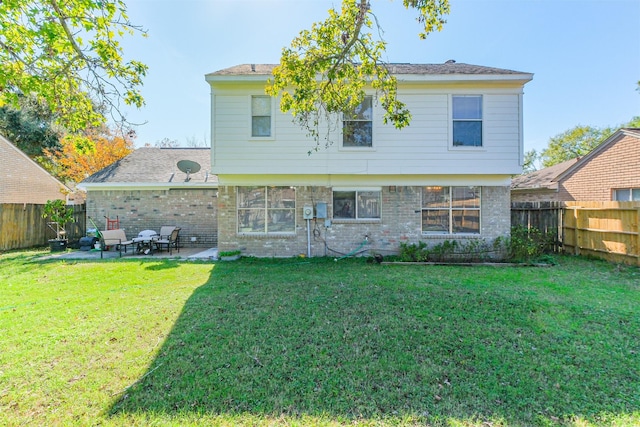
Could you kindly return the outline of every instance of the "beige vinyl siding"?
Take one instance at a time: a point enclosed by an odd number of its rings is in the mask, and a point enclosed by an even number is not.
[[[520,132],[519,117],[519,97],[516,95],[495,95],[485,97],[485,114],[483,120],[485,127],[486,125],[485,136],[486,140],[492,152],[499,150],[501,152],[507,152],[514,155],[518,155],[518,145]]]
[[[212,174],[336,174],[379,175],[409,174],[428,175],[471,174],[515,174],[520,172],[520,125],[519,88],[486,90],[470,89],[431,90],[411,88],[400,92],[400,99],[407,104],[413,116],[410,127],[399,130],[390,125],[382,125],[382,108],[374,101],[373,148],[355,149],[341,149],[341,132],[332,132],[331,139],[335,142],[326,150],[323,140],[319,151],[307,154],[316,144],[306,137],[306,132],[293,124],[290,115],[281,113],[277,101],[274,107],[274,139],[253,141],[250,137],[250,96],[263,93],[262,86],[249,89],[221,88],[214,90],[212,119],[213,159]],[[483,121],[483,147],[470,150],[452,150],[450,146],[450,96],[452,92],[484,95]]]

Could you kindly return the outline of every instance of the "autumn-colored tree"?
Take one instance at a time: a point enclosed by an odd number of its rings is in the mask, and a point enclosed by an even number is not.
[[[63,181],[70,182],[79,182],[94,173],[106,167],[128,155],[134,150],[133,141],[136,133],[130,132],[126,134],[113,132],[106,128],[99,131],[93,131],[87,135],[69,134],[62,138],[60,142],[62,149],[54,151],[45,150],[46,155],[52,167],[52,172]]]

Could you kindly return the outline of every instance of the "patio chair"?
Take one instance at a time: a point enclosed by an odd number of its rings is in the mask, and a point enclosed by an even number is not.
[[[154,241],[155,244],[158,250],[162,250],[162,247],[166,245],[167,249],[171,256],[174,247],[179,253],[179,231],[182,229],[178,227],[175,227],[167,237],[161,235],[160,239]]]
[[[119,256],[122,257],[122,251],[123,247],[126,255],[127,247],[135,244],[134,240],[127,240],[124,229],[117,229],[113,230],[108,230],[100,231],[100,239],[101,243],[100,252],[101,258],[103,258],[103,253],[107,247],[111,246],[115,246],[119,252]]]
[[[172,231],[177,227],[174,226],[162,226],[160,230],[158,238],[161,239],[169,239],[170,236]]]

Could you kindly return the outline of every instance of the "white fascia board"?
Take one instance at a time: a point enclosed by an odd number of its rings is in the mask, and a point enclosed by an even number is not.
[[[451,175],[218,175],[218,186],[312,186],[362,188],[376,187],[393,185],[398,186],[415,186],[432,185],[455,186],[511,186],[511,175],[475,175],[453,174]]]
[[[99,191],[110,190],[129,190],[133,191],[140,190],[158,190],[181,189],[217,189],[219,184],[215,182],[209,183],[190,183],[178,182],[176,183],[81,183],[76,186],[84,191],[95,190]]]
[[[249,82],[265,82],[273,76],[267,75],[261,74],[263,75],[222,75],[206,76],[205,80],[211,84],[218,83],[226,83]]]
[[[440,82],[518,82],[525,84],[533,79],[533,74],[526,73],[520,74],[427,74],[398,74],[394,75],[399,82],[413,82],[417,83]],[[220,75],[206,76],[206,81],[211,84],[220,83],[259,82],[265,82],[273,76],[262,74],[260,75]]]

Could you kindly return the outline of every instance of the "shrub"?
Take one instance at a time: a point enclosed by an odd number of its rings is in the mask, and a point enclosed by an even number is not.
[[[544,255],[553,251],[553,244],[555,240],[555,235],[542,233],[538,228],[527,228],[520,226],[511,228],[511,238],[509,239],[507,247],[509,260],[516,262],[523,262],[528,263],[541,260]]]
[[[50,219],[52,224],[56,226],[54,229],[50,224],[49,226],[56,234],[56,239],[60,240],[65,236],[66,232],[63,225],[74,221],[74,216],[73,218],[74,211],[72,207],[68,207],[65,201],[58,199],[54,200],[48,200],[45,205],[42,216],[45,219]]]
[[[496,239],[492,244],[488,244],[484,239],[472,239],[463,241],[451,240],[446,240],[429,248],[426,243],[421,241],[416,244],[404,243],[400,244],[399,260],[406,262],[479,262],[490,260],[502,259],[505,252],[503,239]]]
[[[428,251],[426,247],[426,243],[421,241],[417,244],[413,244],[402,242],[400,244],[399,260],[403,262],[423,262],[427,260]]]

